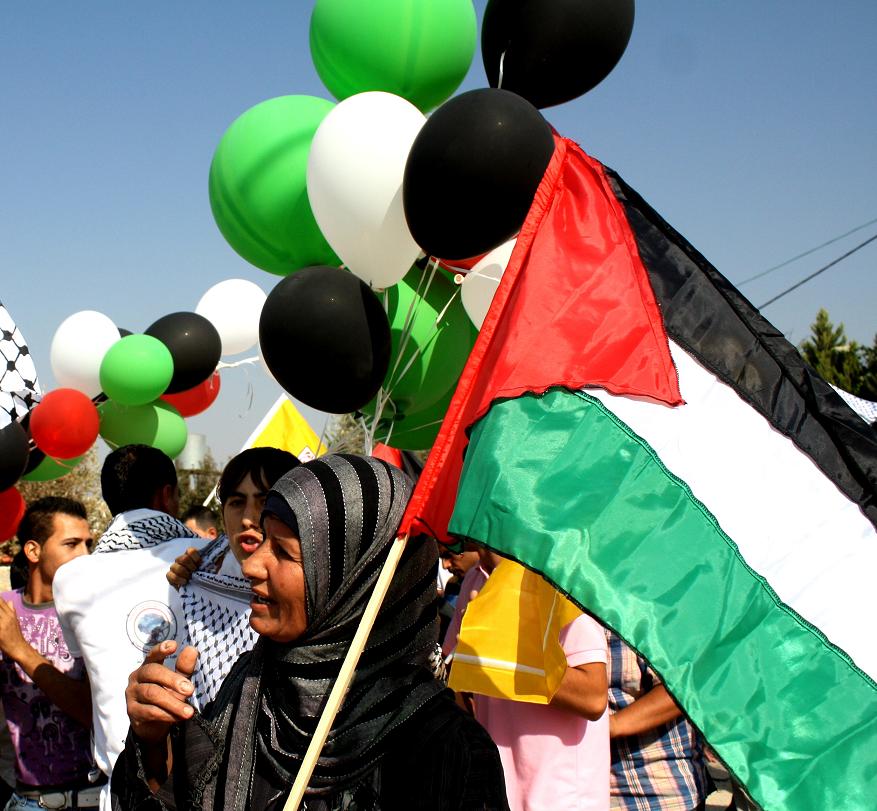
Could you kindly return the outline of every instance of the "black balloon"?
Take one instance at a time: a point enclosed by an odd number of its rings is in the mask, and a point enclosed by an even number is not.
[[[287,392],[313,408],[332,413],[350,413],[368,403],[376,394],[388,370],[391,350],[390,330],[387,316],[380,301],[366,284],[348,271],[332,267],[318,266],[303,269],[281,280],[267,297],[260,318],[260,347],[265,362],[274,377]]]
[[[485,12],[482,30],[482,56],[489,83],[494,87],[500,86],[500,63],[502,59],[502,88],[518,93],[540,109],[571,100],[589,91],[608,75],[623,55],[631,35],[634,19],[634,0],[489,0]]]
[[[13,421],[0,430],[0,492],[14,485],[26,469],[29,455],[29,446],[27,434],[19,422]]]
[[[428,255],[450,260],[466,259],[485,253],[514,236],[523,224],[539,184],[555,150],[552,129],[536,108],[519,96],[505,90],[481,89],[461,94],[438,108],[426,122],[414,142],[407,161],[403,184],[403,198],[406,221],[416,242]]]
[[[166,393],[175,393],[187,390],[203,382],[213,374],[219,361],[221,353],[221,340],[218,332],[211,322],[202,316],[193,312],[176,312],[156,320],[144,333],[154,337],[166,345],[173,357],[174,373]]]

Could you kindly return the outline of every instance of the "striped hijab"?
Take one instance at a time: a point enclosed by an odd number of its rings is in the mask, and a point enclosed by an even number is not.
[[[269,493],[263,514],[273,514],[296,530],[300,538],[306,587],[307,631],[293,643],[281,644],[262,638],[249,658],[231,673],[207,716],[213,734],[225,739],[226,778],[204,787],[203,808],[247,809],[257,760],[264,775],[267,766],[278,782],[291,785],[394,538],[411,493],[411,481],[400,471],[376,459],[334,454],[298,467],[283,476]],[[331,731],[307,790],[310,797],[336,795],[365,781],[381,760],[391,733],[413,718],[419,709],[443,689],[426,666],[437,635],[434,573],[437,551],[433,541],[412,543],[403,557],[370,637],[345,701]]]

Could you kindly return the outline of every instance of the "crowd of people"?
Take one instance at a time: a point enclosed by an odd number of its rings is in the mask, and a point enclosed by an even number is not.
[[[271,447],[246,450],[227,463],[216,489],[222,518],[203,506],[180,515],[175,465],[159,450],[134,444],[109,453],[102,468],[101,489],[114,520],[94,543],[82,504],[67,498],[43,498],[29,505],[18,531],[25,578],[0,600],[0,692],[14,758],[6,809],[282,809],[400,523],[414,484],[401,470],[373,458],[333,454],[301,465],[294,455]],[[417,809],[521,810],[703,809],[708,789],[703,742],[645,660],[585,613],[561,629],[559,638],[568,665],[556,693],[547,706],[449,691],[443,678],[453,659],[463,614],[500,561],[496,553],[471,545],[456,550],[424,538],[408,545],[307,787],[304,806],[310,811]]]

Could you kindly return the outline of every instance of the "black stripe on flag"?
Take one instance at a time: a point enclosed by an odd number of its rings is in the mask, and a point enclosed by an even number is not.
[[[777,430],[791,439],[850,500],[854,501],[877,529],[877,431],[862,420],[821,377],[807,365],[796,349],[733,285],[612,170],[605,170],[618,200],[623,206],[661,309],[668,335],[715,375],[730,386]]]

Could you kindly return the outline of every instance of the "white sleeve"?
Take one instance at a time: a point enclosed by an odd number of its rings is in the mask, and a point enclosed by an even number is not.
[[[76,581],[75,576],[71,578],[65,577],[64,566],[56,572],[52,587],[55,607],[66,645],[71,656],[75,658],[82,658],[82,652],[75,633],[75,613],[71,610],[69,594],[71,584],[67,581]]]

